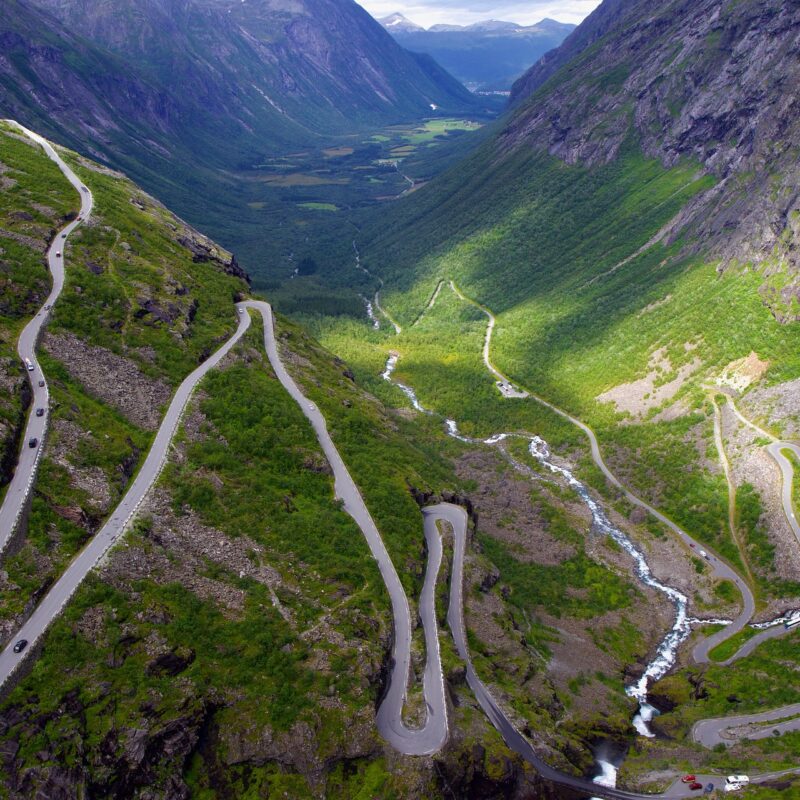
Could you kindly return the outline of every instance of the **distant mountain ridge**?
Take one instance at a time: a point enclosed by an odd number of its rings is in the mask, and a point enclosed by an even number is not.
[[[433,105],[444,114],[474,113],[482,108],[474,95],[428,56],[408,53],[353,0],[122,0],[3,0],[0,16],[0,116],[16,119],[47,137],[125,172],[187,220],[213,231],[215,237],[240,250],[240,242],[222,220],[239,219],[256,209],[240,209],[241,183],[267,157],[324,146],[333,137],[419,120],[433,114]]]
[[[407,18],[398,11],[392,14],[377,20],[382,26],[388,30],[392,29],[396,31],[425,31],[424,27],[418,25]]]
[[[468,86],[473,89],[510,89],[512,82],[543,55],[560,44],[576,26],[546,18],[533,25],[523,26],[513,22],[490,19],[464,26],[449,24],[437,24],[425,29],[398,12],[377,20],[402,45],[411,51],[427,53]]]
[[[542,147],[568,163],[602,164],[613,160],[625,146],[633,129],[645,153],[670,166],[692,157],[719,180],[718,186],[690,207],[675,223],[675,233],[691,227],[724,265],[753,261],[776,273],[762,289],[777,314],[800,319],[800,252],[794,244],[800,212],[800,169],[796,155],[800,142],[800,60],[797,55],[800,38],[800,4],[775,1],[723,3],[718,0],[681,0],[664,9],[644,0],[606,0],[558,49],[546,55],[513,85],[512,101],[518,108],[499,141],[501,148]]]
[[[256,120],[263,108],[313,130],[333,130],[371,116],[390,119],[429,108],[431,102],[443,108],[462,108],[471,101],[462,88],[434,63],[402,51],[353,0],[187,0],[179,3],[157,0],[30,0],[31,4],[49,11],[69,30],[137,64],[146,73],[171,86],[180,82],[181,94],[199,100],[208,115],[220,111],[240,119]]]
[[[236,169],[266,151],[304,145],[323,134],[421,117],[434,105],[448,112],[473,108],[475,100],[466,89],[428,57],[406,52],[352,0],[251,0],[246,3],[225,0],[106,0],[4,0],[0,26],[0,106],[4,116],[16,118],[71,146],[124,169],[154,192],[167,173],[180,173],[179,188],[197,179],[203,169]]]

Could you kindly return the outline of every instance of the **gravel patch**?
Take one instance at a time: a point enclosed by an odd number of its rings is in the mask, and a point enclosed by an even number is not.
[[[133,361],[101,347],[90,345],[71,333],[48,334],[44,337],[44,347],[54,357],[63,363],[71,377],[85,387],[92,387],[91,392],[94,396],[118,410],[132,423],[146,430],[156,430],[162,418],[161,408],[171,399],[172,391],[168,384],[162,380],[154,380],[144,375]]]

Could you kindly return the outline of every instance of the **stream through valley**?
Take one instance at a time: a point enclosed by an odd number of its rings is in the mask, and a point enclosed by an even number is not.
[[[576,493],[589,510],[592,518],[592,530],[599,535],[609,536],[633,559],[636,574],[641,583],[665,595],[673,605],[675,612],[673,625],[660,643],[653,658],[647,665],[640,678],[626,688],[627,694],[638,702],[638,710],[633,719],[633,725],[639,734],[646,737],[654,737],[650,723],[657,711],[647,700],[647,691],[650,683],[663,677],[675,664],[679,647],[690,635],[693,624],[726,623],[730,620],[698,620],[687,615],[688,598],[678,590],[655,579],[644,555],[620,529],[614,525],[583,483],[566,467],[555,462],[545,441],[540,436],[518,433],[498,433],[484,439],[476,439],[460,434],[456,420],[447,418],[444,422],[448,434],[462,442],[496,446],[508,438],[522,438],[527,440],[529,453],[535,460],[550,472],[561,477]],[[597,773],[594,779],[599,785],[616,786],[616,773],[624,753],[611,754],[610,749],[601,743],[596,751]],[[398,387],[406,396],[417,411],[432,416],[439,416],[421,404],[414,389],[393,378],[399,356],[393,352],[389,357],[382,375],[383,379]],[[502,452],[514,467],[534,479],[540,477],[501,448]]]

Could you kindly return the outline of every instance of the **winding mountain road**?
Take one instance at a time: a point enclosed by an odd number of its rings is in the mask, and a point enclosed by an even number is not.
[[[800,446],[792,442],[780,440],[768,431],[754,423],[743,415],[738,408],[733,397],[726,392],[727,398],[734,413],[741,422],[769,440],[766,450],[777,464],[782,474],[782,504],[787,521],[800,545],[800,527],[793,504],[792,496],[794,475],[794,468],[792,462],[784,455],[783,450],[791,451],[800,461]]]
[[[465,295],[451,279],[450,287],[459,298],[479,308],[489,320],[483,346],[482,356],[486,367],[497,380],[497,385],[504,397],[523,397],[530,396],[579,427],[590,440],[593,459],[609,481],[620,489],[630,501],[646,510],[669,527],[698,553],[700,544],[658,511],[628,491],[608,469],[603,461],[594,432],[584,423],[531,392],[516,387],[490,360],[490,346],[496,320],[491,311]],[[710,553],[708,559],[716,576],[734,581],[741,591],[744,602],[742,612],[734,622],[718,633],[699,642],[694,648],[693,659],[700,663],[707,663],[712,649],[745,627],[755,610],[755,602],[748,585],[731,567]],[[695,739],[701,743],[711,742],[710,746],[720,741],[733,742],[722,734],[730,728],[800,714],[800,703],[753,715],[704,720],[696,726]],[[484,710],[513,749],[540,769],[540,764],[526,740],[517,738],[508,728],[513,726],[493,699],[480,682],[470,665],[468,681]],[[784,507],[790,522],[794,519],[791,498],[792,464],[780,451],[787,448],[800,455],[800,449],[790,443],[778,441],[767,432],[743,418],[734,405],[734,409],[744,422],[771,439],[770,453],[781,466],[784,478]],[[787,631],[782,624],[760,631],[721,665],[728,665],[750,654],[764,641],[784,635]],[[722,440],[719,410],[715,402],[715,439],[730,488],[732,483]],[[784,721],[759,732],[755,738],[766,738],[775,730],[800,730],[800,718]],[[460,654],[469,664],[466,646],[456,620],[447,616]],[[666,794],[670,797],[678,797],[692,792],[678,782]],[[444,281],[440,281],[432,297],[414,324],[434,305]],[[733,524],[732,502],[729,508],[729,525]],[[767,780],[771,775],[759,776],[758,781]],[[455,613],[452,605],[454,597],[451,593],[451,613]],[[780,774],[788,774],[796,770],[789,770]]]
[[[513,384],[490,360],[491,337],[497,320],[489,309],[467,296],[451,281],[452,290],[463,300],[480,309],[489,319],[483,350],[483,360],[489,370],[498,380],[498,387],[504,397],[530,397],[580,429],[589,440],[592,459],[608,481],[632,504],[644,510],[676,534],[683,543],[696,552],[703,548],[708,554],[707,561],[711,568],[713,576],[721,580],[729,580],[736,585],[742,597],[742,609],[735,619],[721,631],[698,642],[693,649],[692,656],[697,663],[709,662],[709,651],[743,629],[755,613],[755,599],[747,582],[728,564],[705,545],[694,539],[683,529],[661,512],[635,494],[620,482],[604,461],[596,435],[588,425],[525,387]],[[500,381],[504,381],[511,391],[504,391]]]
[[[759,713],[704,719],[694,724],[691,737],[698,743],[708,748],[712,748],[718,744],[732,745],[745,736],[749,739],[757,739],[770,738],[775,735],[774,731],[781,733],[800,730],[800,702],[779,708]]]
[[[77,218],[58,231],[47,252],[47,262],[52,278],[52,288],[42,307],[23,329],[17,343],[18,354],[23,363],[30,362],[34,369],[27,371],[32,391],[32,398],[21,446],[14,472],[0,506],[0,557],[4,552],[12,538],[23,512],[35,479],[49,420],[49,390],[45,376],[36,359],[36,348],[41,332],[49,317],[49,310],[59,297],[63,287],[65,275],[64,266],[66,241],[70,233],[88,218],[93,206],[93,195],[66,164],[47,140],[12,120],[4,120],[41,147],[51,160],[55,162],[69,182],[76,188],[81,201],[81,211]],[[37,441],[37,446],[29,448],[28,444],[34,437]],[[35,414],[35,409],[43,409],[44,414],[40,417]]]
[[[390,597],[394,624],[391,673],[388,688],[377,711],[376,723],[380,733],[395,749],[408,755],[421,755],[435,753],[446,743],[448,728],[444,683],[439,654],[438,632],[434,610],[435,583],[441,560],[441,545],[429,541],[432,548],[426,571],[420,602],[420,615],[423,621],[427,658],[423,681],[423,689],[427,707],[426,723],[420,729],[409,728],[402,720],[402,710],[405,702],[410,671],[412,627],[408,600],[400,579],[374,521],[358,489],[331,438],[324,417],[317,406],[304,395],[286,369],[280,357],[275,338],[271,307],[264,301],[245,301],[241,306],[261,313],[264,326],[264,343],[268,358],[281,384],[295,401],[311,424],[334,474],[334,491],[346,510],[359,526],[376,561]]]
[[[223,359],[250,326],[249,314],[241,313],[237,330],[217,351],[185,378],[175,393],[143,464],[122,500],[105,524],[70,564],[0,655],[0,688],[27,658],[36,652],[35,646],[90,572],[120,538],[149,490],[157,479],[166,461],[170,444],[189,400],[199,381]],[[19,654],[13,652],[13,642],[25,638],[29,643],[28,648]]]
[[[427,712],[425,724],[419,728],[407,727],[402,718],[410,671],[411,622],[408,598],[378,530],[327,429],[326,420],[316,405],[303,394],[282,363],[275,337],[271,306],[262,300],[237,303],[238,327],[231,337],[179,385],[138,475],[109,519],[63,573],[13,639],[27,639],[30,647],[21,654],[15,654],[11,643],[0,654],[0,686],[4,685],[28,658],[35,658],[44,633],[91,571],[120,538],[166,463],[169,447],[190,398],[199,381],[225,357],[250,327],[250,310],[261,314],[264,326],[264,348],[277,377],[311,423],[333,471],[335,493],[363,533],[389,593],[394,621],[393,661],[388,687],[376,714],[378,730],[390,744],[402,753],[416,756],[440,751],[448,737],[447,703],[441,664],[435,608],[435,588],[442,558],[442,547],[437,522],[449,524],[454,534],[453,570],[447,618],[457,651],[467,667],[467,681],[482,709],[510,748],[535,767],[544,779],[591,795],[617,800],[653,798],[659,795],[628,792],[558,771],[541,759],[476,674],[469,654],[464,619],[463,579],[468,520],[464,508],[444,503],[423,509],[423,525],[429,556],[419,607],[428,655],[422,683]],[[585,424],[533,393],[517,388],[579,427],[589,437],[593,459],[609,481],[633,503],[659,519],[689,544],[695,541],[665,516],[627,490],[604,464],[594,432]],[[745,584],[729,566],[712,555],[710,560],[716,574],[735,581],[745,599],[743,612],[716,642],[712,636],[695,649],[695,657],[707,655],[707,650],[742,628],[750,617],[755,604]],[[91,196],[41,137],[24,131],[41,144],[81,193],[83,214],[91,210]],[[42,309],[40,322],[31,326],[31,338],[20,344],[20,354],[33,360],[33,345],[45,319]],[[56,298],[63,284],[63,267],[49,259],[54,276],[54,292],[48,300]],[[497,378],[508,380],[489,364],[489,346],[495,318],[485,309],[491,320],[484,347],[484,359]],[[689,788],[671,787],[668,797],[690,796]],[[62,233],[68,234],[78,222],[68,225]],[[728,718],[724,722],[729,726],[740,718]],[[784,717],[790,707],[779,710]]]
[[[503,738],[507,746],[535,768],[542,778],[563,787],[584,792],[593,797],[602,797],[611,800],[652,800],[656,798],[683,798],[695,795],[688,785],[676,780],[664,794],[635,793],[600,785],[588,779],[565,773],[547,764],[535,751],[529,740],[523,736],[478,676],[472,663],[466,637],[464,617],[463,580],[468,524],[465,508],[448,503],[442,503],[422,509],[427,543],[438,537],[437,522],[442,521],[452,528],[454,539],[453,562],[447,620],[459,657],[465,662],[467,683],[487,717]],[[799,772],[800,768],[750,777],[752,783],[761,783],[779,776]],[[713,782],[719,786],[725,779],[718,775],[703,776],[703,783]],[[800,729],[800,719],[787,724],[786,730]],[[420,607],[421,614],[427,613],[434,614],[434,608]],[[717,720],[708,720],[697,724],[712,723]],[[781,711],[786,712],[795,707],[787,707]],[[800,714],[800,703],[795,713]]]

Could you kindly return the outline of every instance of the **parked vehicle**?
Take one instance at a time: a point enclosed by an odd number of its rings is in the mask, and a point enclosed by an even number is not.
[[[36,448],[38,444],[38,439],[37,437],[33,437],[29,440],[28,444],[29,448]]]
[[[692,774],[687,774],[682,777],[681,780],[682,783],[692,783],[696,781],[696,776]]]
[[[798,615],[786,620],[784,624],[786,629],[791,628],[800,624],[800,613]]]
[[[712,783],[708,783],[704,788],[704,793],[708,794],[711,793],[714,789],[714,784]]]
[[[39,417],[45,416],[44,415],[44,408],[37,408],[36,411],[36,416]]]
[[[28,643],[27,639],[19,639],[15,644],[13,648],[13,653],[19,653],[24,650]]]
[[[696,781],[690,784],[689,787],[690,790],[695,791],[701,790],[703,788],[702,784]]]
[[[737,791],[745,787],[750,781],[749,776],[741,774],[743,775],[731,775],[727,776],[724,788],[725,792],[730,792]]]

